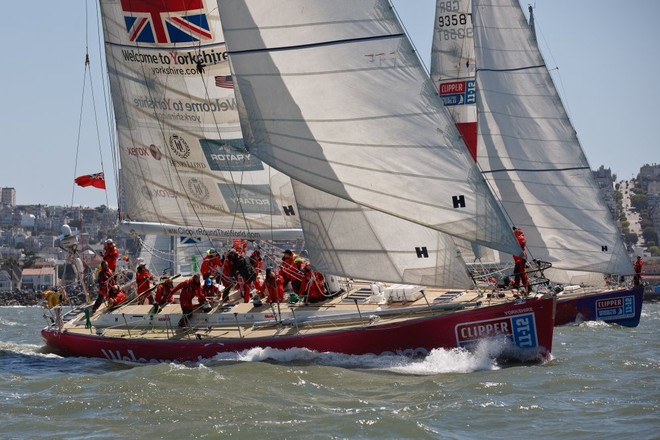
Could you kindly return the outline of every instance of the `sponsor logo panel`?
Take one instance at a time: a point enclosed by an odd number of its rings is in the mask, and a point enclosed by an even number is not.
[[[610,319],[630,318],[634,317],[635,311],[635,301],[634,296],[624,296],[615,298],[596,300],[596,315],[597,319],[607,320]]]
[[[450,106],[457,105],[476,104],[476,84],[475,80],[468,80],[464,81],[440,82],[438,90],[445,106]]]
[[[242,139],[218,140],[204,139],[200,139],[199,142],[211,170],[218,171],[257,171],[265,169],[262,162],[257,158],[246,150]]]
[[[455,333],[458,345],[462,347],[467,347],[484,338],[499,336],[505,336],[511,340],[517,346],[523,348],[532,348],[538,346],[536,331],[535,319],[533,313],[528,313],[513,316],[480,321],[470,322],[460,324],[455,327]]]
[[[272,198],[270,194],[270,189],[268,185],[242,185],[240,189],[232,185],[224,184],[218,184],[218,187],[230,211],[244,212],[248,214],[261,214],[280,215],[280,209],[272,203]]]

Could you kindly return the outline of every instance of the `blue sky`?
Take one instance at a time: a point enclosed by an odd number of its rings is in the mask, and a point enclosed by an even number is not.
[[[85,9],[92,16],[97,7],[96,2],[80,0],[61,2],[40,0],[31,2],[28,15],[23,2],[5,2],[5,23],[0,32],[5,42],[4,61],[0,70],[0,100],[3,110],[0,120],[0,187],[15,187],[18,204],[40,203],[54,205],[116,206],[112,164],[98,53],[99,39],[96,21],[92,19],[85,28]],[[539,42],[548,66],[554,69],[553,76],[592,168],[604,165],[611,168],[620,178],[631,178],[644,163],[660,163],[660,143],[654,131],[660,121],[660,84],[656,78],[660,67],[660,32],[656,23],[660,16],[660,2],[653,0],[538,0],[534,3]],[[435,5],[435,0],[393,0],[394,4],[423,59],[428,67]],[[73,177],[101,171],[101,160],[109,183],[109,193],[97,189],[74,187]],[[83,90],[85,46],[89,47],[96,105],[96,120],[88,81],[82,107],[83,115],[78,152],[78,131]]]

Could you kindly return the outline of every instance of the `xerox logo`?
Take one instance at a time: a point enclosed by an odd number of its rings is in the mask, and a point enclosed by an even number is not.
[[[127,151],[129,155],[134,156],[139,156],[137,157],[145,156],[149,155],[147,148],[141,147],[130,147],[126,148],[126,152]]]
[[[151,156],[154,160],[161,160],[162,155],[159,149],[156,145],[152,144],[148,147],[142,147],[138,146],[130,147],[125,148],[125,150],[130,156],[141,157],[147,157]]]
[[[146,198],[152,200],[158,198],[177,198],[176,192],[170,189],[162,188],[150,188],[144,185],[141,190],[142,195]]]

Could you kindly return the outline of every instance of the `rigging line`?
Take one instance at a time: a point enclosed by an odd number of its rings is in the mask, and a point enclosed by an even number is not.
[[[268,172],[269,194],[269,206],[273,206],[274,201],[274,197],[272,185],[271,186],[272,180],[272,169],[270,166]],[[274,220],[273,215],[269,216],[270,224],[271,236],[270,238],[272,242],[274,238],[273,227],[274,229]]]
[[[77,174],[77,170],[79,155],[81,134],[83,110],[84,108],[85,87],[87,78],[87,57],[85,62],[83,78],[83,82],[80,108],[78,130],[76,144],[76,151],[74,163],[74,168],[73,183],[71,199],[71,206],[73,206],[74,201],[74,197],[76,186],[75,179]]]
[[[183,183],[183,179],[177,167],[173,165],[174,171],[187,200],[192,201],[187,188]],[[196,219],[200,226],[203,226],[203,222],[198,211],[195,203],[191,203],[190,207]],[[203,65],[198,64],[197,68],[201,78],[204,85],[206,87],[203,80]],[[159,122],[159,126],[164,127],[164,123],[161,124],[161,121],[157,118],[157,113],[154,108],[154,115],[156,119]],[[211,236],[207,232],[205,235],[206,239],[212,242]],[[177,200],[177,205],[182,213],[183,211]],[[196,243],[195,247],[199,252],[200,248]],[[163,137],[164,135],[164,128],[160,128],[163,130]],[[169,74],[167,74],[166,78],[169,78]],[[206,227],[202,229],[206,232]],[[206,93],[206,94],[208,98],[208,93]],[[150,94],[152,92],[149,90]],[[217,122],[216,125],[217,128]]]
[[[422,66],[422,67],[426,74],[426,76],[430,78],[429,68],[426,65],[421,57],[419,52],[416,47],[409,35],[409,33],[402,20],[398,12],[390,0],[389,3],[389,7],[393,12],[399,23],[404,33],[393,35],[390,37],[401,36],[406,36],[413,49],[413,50]],[[372,39],[380,39],[380,37],[372,37],[363,39],[365,41]],[[342,42],[352,41],[350,40],[344,40]]]
[[[104,164],[102,150],[101,139],[98,121],[98,114],[96,108],[95,97],[92,76],[91,68],[89,66],[89,57],[87,54],[86,65],[87,65],[90,78],[90,89],[91,93],[93,110],[97,136],[101,166],[102,171],[105,176]],[[110,205],[109,204],[108,197],[108,192],[107,187],[104,191],[106,200],[106,206]]]
[[[172,169],[168,167],[167,169],[169,179],[173,186],[173,182],[177,179],[187,199],[191,199],[185,186],[183,183],[183,179],[177,167],[173,166],[175,176],[172,175]],[[159,130],[162,137],[163,145],[167,144],[165,132],[165,122],[159,118],[159,117],[155,107],[153,110],[153,118],[157,121]],[[194,203],[191,208],[199,224],[203,225],[202,221]],[[155,206],[155,202],[152,201],[153,210],[158,219],[162,221],[160,210],[157,210]],[[146,84],[148,81],[144,65],[141,65],[141,73]],[[167,90],[167,82],[171,74],[167,73],[165,77],[164,85],[164,89]],[[154,99],[151,88],[146,87],[146,89],[150,99]],[[179,201],[176,197],[175,202],[180,212],[184,212]],[[206,236],[207,239],[212,242],[211,238],[207,233]],[[195,246],[198,251],[201,251],[199,246],[196,244]],[[141,51],[138,43],[137,47],[138,53]],[[176,44],[174,48],[176,49]]]
[[[153,108],[153,117],[157,124],[163,147],[167,144],[164,121],[159,118],[156,107]],[[146,85],[150,83],[146,72],[144,64],[140,64],[139,69],[136,74],[141,75],[147,93],[150,99],[154,101],[154,97],[152,89]],[[154,199],[150,199],[147,203],[151,203],[151,209],[159,222],[163,222],[160,209],[157,209],[156,203]],[[131,126],[128,130],[132,145],[139,145],[138,139],[134,137],[134,131],[133,123],[129,117],[126,122]],[[169,181],[173,188],[175,179],[172,175],[171,169],[163,167],[163,174]],[[127,115],[131,113],[131,109],[127,107],[128,105],[126,101],[122,99],[121,102],[124,111]],[[141,161],[136,161],[141,177],[145,174]],[[177,197],[174,201],[180,212],[184,212],[181,206]],[[163,88],[167,91],[167,81],[170,74],[166,74]],[[174,167],[179,183],[182,184],[182,180],[176,167]],[[141,53],[140,43],[136,41],[135,47],[138,53]],[[118,82],[120,88],[122,82]],[[174,44],[174,49],[177,47]]]
[[[166,142],[164,123],[159,118],[155,107],[153,110],[153,116],[158,125],[159,132],[164,146]],[[138,141],[134,136],[134,122],[128,117],[126,123],[130,126],[128,132],[132,145],[138,145]],[[160,210],[156,208],[156,203],[152,198],[146,203],[151,203],[151,209],[158,220],[162,223],[163,221]],[[144,64],[140,64],[139,69],[135,74],[140,74],[145,85],[150,83],[146,73]],[[132,113],[125,99],[119,99],[123,108],[124,114],[128,115]],[[141,161],[136,161],[141,177],[145,174]],[[168,169],[167,178],[169,178],[170,183],[174,188],[174,179],[171,174],[171,170]],[[134,47],[140,55],[141,52],[141,46],[139,41],[135,41]],[[150,99],[154,99],[151,88],[147,86],[144,86]],[[177,197],[174,201],[181,213],[183,211]],[[120,96],[123,95],[121,81],[117,82],[120,92]],[[165,79],[164,88],[167,89],[167,78],[169,78],[169,74],[166,74]],[[176,50],[176,43],[172,48]],[[179,181],[181,184],[181,179],[179,175]],[[119,142],[117,144],[119,148]]]
[[[104,48],[101,24],[102,16],[100,10],[100,2],[96,2],[96,22],[98,55],[101,74],[101,83],[104,101],[104,105],[107,129],[108,136],[110,145],[113,168],[113,173],[115,184],[115,196],[118,203],[120,199],[120,190],[119,167],[117,164],[119,163],[119,152],[117,142],[116,133],[114,129],[114,113],[112,107],[111,96],[109,91],[107,82],[108,78],[107,75],[103,75],[104,69],[108,65],[104,61]],[[118,211],[119,219],[121,221],[122,212]]]
[[[237,204],[240,210],[240,215],[243,219],[246,229],[250,232],[250,227],[248,223],[246,215],[243,208],[240,195],[245,175],[242,171],[241,174],[241,178],[239,183],[237,185],[234,175],[231,162],[228,162],[230,179],[237,197]],[[203,76],[203,65],[202,69],[198,69],[205,92],[205,97],[207,101],[211,101],[207,85]],[[220,140],[222,140],[222,136],[217,119],[216,118],[215,112],[211,112],[211,114],[217,134]],[[232,222],[231,228],[235,227],[238,215],[235,212]],[[234,99],[236,99],[235,91],[234,94]],[[244,157],[244,161],[248,160]],[[272,215],[270,219],[272,223]],[[242,130],[241,132],[241,138],[242,136]]]
[[[85,53],[86,53],[84,65],[83,80],[79,118],[78,130],[76,144],[76,151],[74,165],[74,171],[71,198],[71,206],[73,206],[76,186],[75,180],[77,176],[77,168],[79,156],[83,112],[84,104],[85,88],[87,76],[87,71],[89,59],[88,54],[88,21],[87,2],[85,2]]]

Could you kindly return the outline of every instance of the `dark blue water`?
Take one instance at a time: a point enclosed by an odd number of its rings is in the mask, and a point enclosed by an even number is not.
[[[475,353],[439,350],[423,360],[414,361],[407,358],[322,354],[299,350],[282,351],[258,350],[218,358],[200,365],[159,364],[137,366],[83,358],[66,358],[43,353],[39,330],[45,323],[40,308],[0,307],[0,439],[220,438],[323,439],[527,439],[531,438],[594,439],[660,439],[660,343],[658,339],[660,304],[645,304],[640,327],[630,329],[595,322],[555,329],[554,359],[542,365],[500,367],[488,356],[488,349]]]

